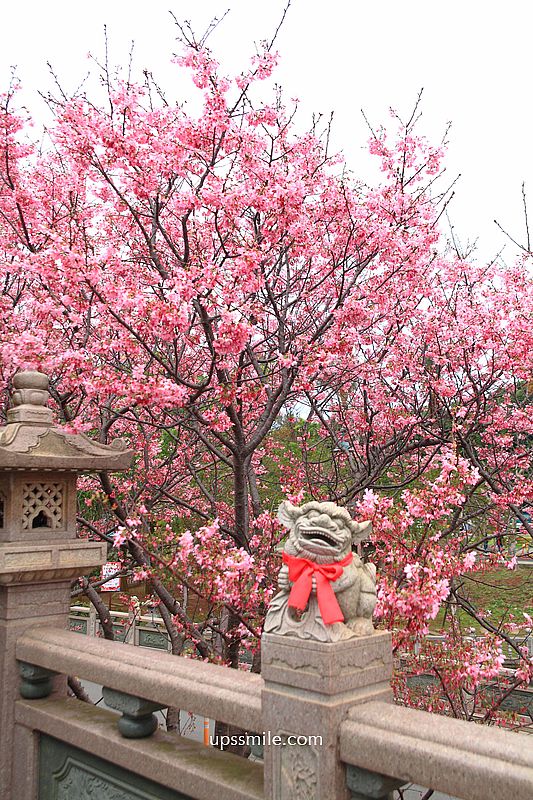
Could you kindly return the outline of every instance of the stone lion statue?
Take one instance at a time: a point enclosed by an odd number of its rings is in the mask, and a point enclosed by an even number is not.
[[[279,592],[271,601],[264,625],[264,632],[322,641],[336,641],[374,633],[372,616],[376,602],[376,570],[373,564],[364,564],[352,550],[352,546],[366,539],[371,531],[371,521],[356,523],[351,518],[347,510],[331,502],[309,502],[299,507],[285,501],[279,506],[278,519],[290,532],[283,548],[283,561],[278,580]]]

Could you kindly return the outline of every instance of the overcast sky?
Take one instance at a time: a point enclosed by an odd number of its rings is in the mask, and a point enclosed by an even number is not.
[[[493,222],[495,218],[517,239],[525,241],[521,186],[524,180],[531,199],[531,218],[533,224],[532,105],[531,34],[533,19],[533,4],[528,0],[469,0],[440,2],[425,0],[293,0],[277,43],[281,58],[276,76],[289,97],[300,98],[302,128],[312,112],[335,113],[334,146],[343,150],[350,167],[365,179],[371,177],[370,158],[364,151],[368,133],[359,109],[363,108],[372,124],[389,123],[389,106],[408,116],[420,89],[424,87],[421,132],[439,142],[448,121],[453,122],[446,165],[450,177],[462,173],[451,210],[452,221],[463,242],[479,237],[479,257],[490,258],[506,241]],[[46,63],[50,60],[67,89],[73,89],[91,66],[86,54],[103,54],[103,26],[107,25],[112,61],[126,62],[131,40],[135,41],[135,64],[140,71],[147,67],[168,87],[183,91],[170,58],[176,50],[176,31],[168,9],[181,19],[189,19],[195,31],[202,31],[213,16],[221,16],[229,7],[231,11],[209,41],[227,72],[242,70],[257,41],[272,37],[286,0],[152,0],[93,0],[83,3],[66,0],[20,0],[2,9],[2,50],[0,54],[0,89],[7,87],[11,65],[15,65],[24,87],[24,99],[37,118],[44,113],[36,90],[51,88]],[[508,243],[503,256],[510,262],[515,248]]]

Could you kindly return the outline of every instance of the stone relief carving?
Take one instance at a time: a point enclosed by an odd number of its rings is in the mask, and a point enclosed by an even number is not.
[[[112,778],[96,774],[85,765],[78,764],[70,757],[67,761],[67,769],[62,771],[63,775],[57,775],[57,795],[57,800],[97,800],[120,800],[157,800],[154,794],[138,791],[132,787],[122,786]]]
[[[168,641],[166,636],[158,631],[152,631],[144,629],[139,629],[139,645],[142,646],[158,649],[168,650]]]
[[[290,746],[286,745],[280,748],[280,777],[276,794],[279,800],[321,800],[318,796],[317,777],[318,761],[316,752],[311,745]]]
[[[108,800],[136,800],[142,796],[112,784],[109,780],[89,774],[85,771],[76,766],[72,766],[67,777],[59,784],[57,795],[57,800],[71,800],[75,797],[78,800],[99,800],[104,797]]]
[[[278,518],[290,531],[283,550],[283,565],[280,570],[278,583],[280,591],[271,601],[264,627],[264,632],[329,642],[373,634],[372,616],[376,602],[376,572],[374,564],[366,564],[351,550],[352,546],[366,538],[371,530],[371,522],[355,523],[346,510],[330,502],[309,502],[298,508],[285,500],[279,507]]]

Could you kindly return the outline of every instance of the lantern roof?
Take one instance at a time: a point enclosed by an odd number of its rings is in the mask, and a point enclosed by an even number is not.
[[[0,428],[0,470],[30,470],[86,472],[106,470],[114,471],[127,469],[131,463],[133,454],[124,440],[118,439],[107,445],[94,441],[84,434],[69,433],[59,426],[55,425],[52,411],[46,405],[49,398],[49,380],[46,374],[35,371],[20,371],[13,378],[12,406],[7,413],[7,424]]]

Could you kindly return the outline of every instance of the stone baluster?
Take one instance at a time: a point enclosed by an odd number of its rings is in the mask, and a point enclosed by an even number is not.
[[[162,710],[165,706],[119,691],[103,686],[103,698],[108,707],[121,712],[122,716],[118,720],[117,727],[122,736],[133,739],[144,738],[152,735],[158,727],[158,723],[154,713],[156,711]]]
[[[392,792],[404,785],[404,781],[397,780],[390,777],[348,765],[346,770],[347,786],[351,793],[350,800],[389,800],[392,796]]]

